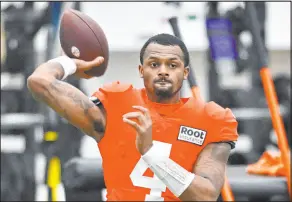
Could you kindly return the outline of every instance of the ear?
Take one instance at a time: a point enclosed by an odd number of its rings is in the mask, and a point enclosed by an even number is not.
[[[188,66],[184,68],[184,80],[187,80],[188,76],[190,72],[190,68]]]
[[[143,78],[144,70],[142,65],[140,65],[138,66],[140,78]]]

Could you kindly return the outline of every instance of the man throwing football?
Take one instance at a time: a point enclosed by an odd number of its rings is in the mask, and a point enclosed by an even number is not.
[[[180,98],[180,91],[184,80],[189,76],[189,54],[185,44],[179,39],[169,34],[160,34],[150,38],[141,49],[140,56],[141,63],[138,68],[140,75],[144,82],[145,89],[136,89],[131,85],[118,82],[107,84],[100,88],[89,98],[73,86],[65,82],[66,77],[74,74],[82,78],[89,78],[84,72],[102,64],[104,58],[98,57],[93,61],[87,62],[62,56],[41,64],[27,80],[28,87],[33,96],[38,100],[45,103],[72,124],[96,140],[103,160],[103,168],[108,200],[123,201],[167,200],[176,201],[216,201],[223,186],[225,175],[225,169],[231,149],[233,148],[238,137],[237,130],[237,122],[231,111],[223,108],[213,102],[205,102],[192,97],[188,98]]]

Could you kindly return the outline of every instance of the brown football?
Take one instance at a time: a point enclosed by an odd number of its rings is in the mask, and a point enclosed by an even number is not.
[[[94,59],[99,56],[104,56],[104,63],[100,66],[87,71],[86,74],[97,77],[102,76],[105,72],[107,68],[109,57],[109,51],[107,39],[101,27],[91,18],[85,14],[76,10],[68,9],[63,14],[60,25],[60,43],[63,50],[67,56],[71,58],[75,58],[87,61],[90,61]]]

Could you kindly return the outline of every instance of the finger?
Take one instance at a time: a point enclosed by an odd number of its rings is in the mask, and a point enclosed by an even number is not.
[[[140,106],[133,106],[133,108],[137,109],[143,112],[147,117],[151,117],[150,114],[149,110],[147,108]]]
[[[93,68],[87,65],[88,62],[78,59],[72,58],[75,63],[77,67],[77,72],[79,69],[79,72],[83,72],[91,69]]]
[[[92,76],[91,76],[87,74],[86,74],[83,72],[78,72],[76,75],[80,78],[89,79],[94,77]]]
[[[99,66],[104,62],[104,58],[101,56],[98,57],[91,61],[86,62],[86,66],[90,68]]]
[[[131,118],[137,118],[140,123],[143,124],[145,123],[145,116],[140,112],[130,112],[128,113],[123,115],[123,117],[128,119]]]
[[[127,123],[134,128],[137,132],[141,131],[141,129],[139,125],[139,124],[136,123],[136,122],[123,117],[123,121],[126,123]]]

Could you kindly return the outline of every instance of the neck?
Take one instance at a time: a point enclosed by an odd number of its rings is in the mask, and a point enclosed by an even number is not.
[[[174,94],[172,97],[166,97],[168,98],[162,97],[160,97],[152,93],[150,93],[147,91],[146,91],[148,99],[152,102],[154,102],[164,104],[175,104],[180,102],[180,94],[179,92]]]

